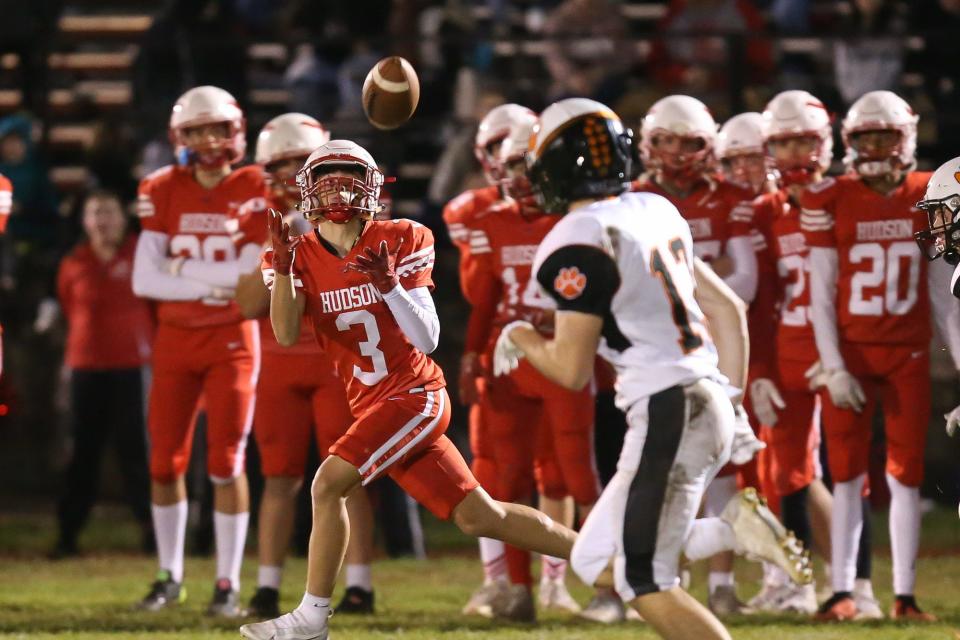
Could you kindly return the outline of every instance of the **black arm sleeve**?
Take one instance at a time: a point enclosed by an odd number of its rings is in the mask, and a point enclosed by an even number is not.
[[[559,248],[547,257],[538,270],[537,277],[539,283],[557,303],[559,310],[580,312],[605,317],[609,316],[612,298],[620,287],[621,279],[617,266],[611,256],[598,247],[591,245],[568,245]]]

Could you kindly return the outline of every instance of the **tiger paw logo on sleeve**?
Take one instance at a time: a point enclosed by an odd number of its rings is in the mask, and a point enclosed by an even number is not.
[[[587,277],[576,267],[562,268],[554,281],[554,289],[563,297],[568,300],[572,300],[580,296],[583,292],[587,283]]]

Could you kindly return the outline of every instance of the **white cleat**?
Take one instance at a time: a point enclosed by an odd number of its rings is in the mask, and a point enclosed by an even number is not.
[[[510,585],[506,580],[496,580],[487,584],[483,584],[474,591],[467,603],[462,610],[463,615],[478,615],[487,618],[493,618],[493,604],[499,598],[503,598]]]
[[[854,620],[879,620],[885,617],[883,611],[873,593],[872,586],[868,581],[864,584],[858,579],[853,592],[853,596],[857,611]]]
[[[580,612],[579,616],[585,619],[604,624],[612,624],[622,622],[626,619],[625,607],[622,601],[615,593],[606,590],[597,592],[585,608]]]
[[[708,597],[708,607],[713,614],[719,617],[724,617],[732,615],[747,615],[755,612],[749,606],[739,600],[734,586],[718,586]]]
[[[777,604],[785,597],[787,586],[780,581],[767,579],[763,582],[760,591],[747,602],[747,606],[756,612],[764,611],[769,612],[776,611]]]
[[[809,584],[813,578],[808,552],[804,551],[802,544],[777,519],[754,489],[748,488],[735,495],[723,510],[721,518],[730,525],[733,530],[736,540],[735,552],[756,561],[766,561],[780,567],[796,584]]]
[[[538,602],[541,609],[547,610],[551,609],[576,614],[581,612],[582,608],[572,596],[569,592],[565,584],[562,580],[541,580],[538,597]]]
[[[807,615],[812,615],[817,612],[818,606],[815,588],[813,584],[797,585],[790,584],[784,586],[783,596],[775,605],[774,611],[785,613],[795,613]]]
[[[299,612],[295,611],[273,619],[262,622],[243,625],[240,629],[240,635],[249,640],[328,640],[329,631],[326,622],[320,627],[309,625],[306,619]]]

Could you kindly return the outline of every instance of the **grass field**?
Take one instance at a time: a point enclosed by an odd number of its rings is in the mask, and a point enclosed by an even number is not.
[[[234,622],[210,621],[201,614],[210,596],[213,560],[190,557],[187,564],[188,603],[181,609],[157,614],[134,613],[128,607],[145,593],[155,568],[154,561],[131,551],[133,529],[121,518],[100,520],[83,540],[91,551],[81,559],[53,562],[43,559],[42,553],[52,542],[52,518],[0,515],[0,638],[139,639],[204,639],[239,638]],[[473,545],[446,525],[430,521],[427,525],[430,561],[384,560],[375,564],[378,615],[368,618],[334,616],[332,638],[358,640],[396,638],[415,640],[439,638],[477,640],[539,639],[560,640],[619,640],[656,637],[641,624],[629,623],[603,628],[555,614],[543,615],[538,626],[512,626],[459,616],[459,610],[478,581],[479,567],[472,555]],[[960,524],[954,511],[943,509],[925,516],[922,558],[918,566],[920,581],[917,595],[923,606],[941,617],[942,623],[921,626],[886,623],[820,626],[790,616],[741,618],[727,621],[734,638],[752,640],[850,639],[855,640],[960,640]],[[873,579],[879,597],[886,608],[890,602],[890,567],[884,519],[876,519],[877,555]],[[305,571],[303,559],[291,559],[284,582],[284,606],[293,607],[299,599]],[[738,568],[742,597],[752,596],[759,568],[745,563]],[[254,556],[248,556],[244,572],[244,598],[252,592],[256,570]],[[703,598],[703,566],[694,567],[694,594]],[[574,595],[584,603],[588,598],[588,590],[569,578]]]

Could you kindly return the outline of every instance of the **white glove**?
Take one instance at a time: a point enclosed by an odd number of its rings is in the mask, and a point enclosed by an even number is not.
[[[179,277],[184,264],[187,258],[183,256],[178,256],[164,261],[163,265],[165,272],[174,277]]]
[[[829,374],[824,368],[820,360],[818,360],[803,374],[808,381],[808,386],[809,390],[814,391],[826,386]]]
[[[774,382],[767,378],[759,378],[750,383],[749,392],[750,401],[754,412],[761,424],[772,427],[776,425],[778,418],[776,409],[785,409],[786,405]]]
[[[523,352],[510,340],[509,335],[512,330],[521,326],[534,329],[533,325],[529,322],[520,320],[509,323],[502,329],[495,346],[493,357],[493,372],[495,376],[500,376],[509,374],[519,366],[519,362],[524,356]]]
[[[37,308],[37,314],[33,326],[33,331],[39,334],[44,334],[51,330],[59,317],[60,313],[60,307],[56,299],[48,297],[41,300]]]
[[[951,437],[957,434],[960,427],[960,405],[944,416],[946,420],[946,433]]]
[[[741,404],[735,404],[734,434],[730,460],[734,465],[742,465],[752,460],[759,451],[765,448],[766,444],[758,439],[751,428],[746,412]]]
[[[826,372],[826,386],[834,405],[839,408],[850,409],[859,414],[865,407],[866,397],[860,384],[854,376],[844,369],[839,369]]]

